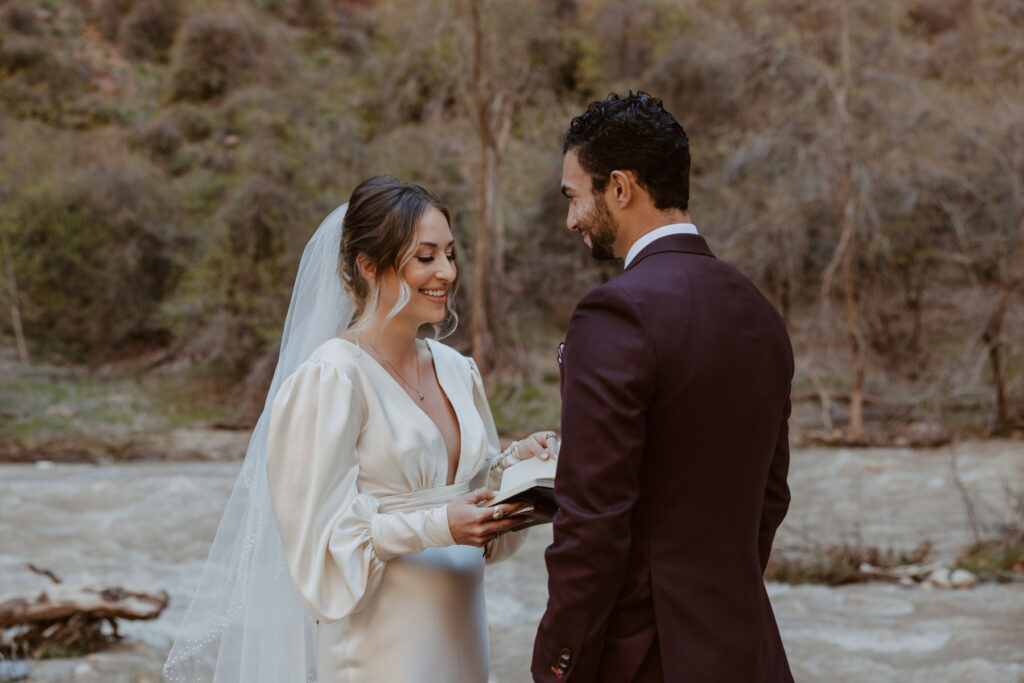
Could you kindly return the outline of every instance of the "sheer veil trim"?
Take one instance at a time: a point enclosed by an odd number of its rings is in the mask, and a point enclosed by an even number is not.
[[[195,681],[275,683],[282,681],[315,681],[314,623],[290,579],[283,546],[271,507],[266,472],[268,432],[272,402],[282,383],[323,343],[347,329],[355,308],[342,289],[337,264],[346,203],[326,217],[303,251],[286,319],[276,369],[261,415],[251,437],[244,460],[193,597],[162,672],[168,681]]]

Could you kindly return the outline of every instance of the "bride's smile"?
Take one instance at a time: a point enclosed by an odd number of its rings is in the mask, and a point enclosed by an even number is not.
[[[433,206],[424,211],[417,225],[413,254],[401,269],[401,277],[411,290],[409,300],[395,316],[395,321],[400,320],[415,327],[425,324],[438,324],[444,319],[457,275],[455,248],[452,233],[445,216]],[[389,312],[401,296],[401,285],[395,272],[392,270],[381,272],[381,311]]]

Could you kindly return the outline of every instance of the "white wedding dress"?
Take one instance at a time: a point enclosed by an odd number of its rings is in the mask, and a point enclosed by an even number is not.
[[[485,483],[496,488],[500,479],[499,448],[495,427],[475,363],[442,344],[428,339],[438,380],[455,412],[461,432],[461,451],[453,486],[446,486],[448,461],[445,443],[438,428],[384,368],[356,345],[336,337],[321,345],[282,385],[273,403],[267,449],[267,472],[271,502],[283,542],[289,571],[301,598],[316,620],[315,672],[319,682],[482,682],[488,679],[489,643],[483,588],[483,563],[507,556],[522,543],[522,533],[507,533],[484,548],[455,545],[447,521],[447,502]]]

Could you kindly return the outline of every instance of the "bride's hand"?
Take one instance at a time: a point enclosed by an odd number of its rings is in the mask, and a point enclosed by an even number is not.
[[[522,440],[518,442],[519,459],[524,460],[531,457],[537,457],[543,460],[557,457],[558,450],[560,441],[557,437],[556,433],[552,431],[542,431],[534,433]]]
[[[482,488],[459,497],[447,505],[447,513],[449,528],[456,543],[460,545],[483,546],[500,534],[523,522],[521,517],[509,517],[522,508],[522,504],[503,504],[490,507],[478,507],[477,503],[493,498],[494,494],[490,489]]]

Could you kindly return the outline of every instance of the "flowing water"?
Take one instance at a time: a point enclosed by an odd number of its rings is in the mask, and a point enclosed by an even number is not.
[[[193,589],[238,468],[238,463],[155,462],[119,465],[0,465],[0,597],[12,593],[31,594],[46,587],[47,580],[27,570],[27,562],[49,569],[64,579],[102,584],[127,584],[171,593],[171,605],[157,621],[123,624],[129,643],[119,649],[81,659],[33,663],[32,681],[153,681]],[[769,592],[797,681],[1024,681],[1024,582],[982,585],[972,590],[934,590],[877,583],[842,587],[769,585]],[[938,559],[950,559],[973,538],[962,491],[974,502],[975,525],[985,531],[1010,518],[1009,498],[1024,487],[1024,442],[985,442],[932,451],[808,449],[793,452],[790,481],[793,497],[791,512],[778,535],[776,547],[783,553],[846,541],[908,550],[927,538],[934,543]],[[492,637],[492,680],[505,683],[526,681],[534,631],[547,598],[542,550],[550,541],[550,528],[539,526],[512,560],[488,568],[488,608]]]

